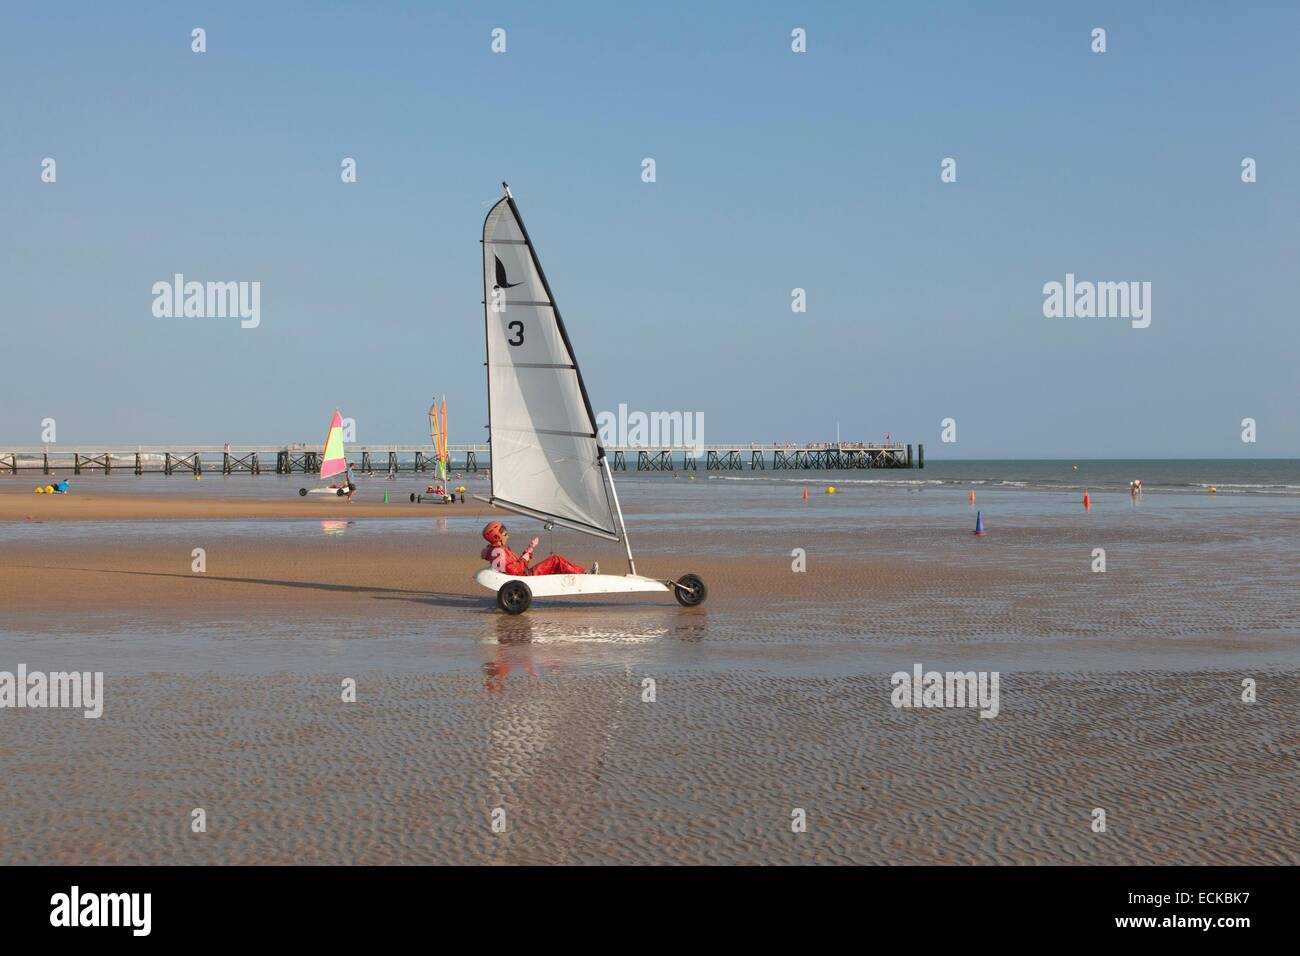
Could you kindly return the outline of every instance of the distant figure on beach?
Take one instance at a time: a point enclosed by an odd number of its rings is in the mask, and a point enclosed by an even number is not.
[[[1135,479],[1130,482],[1130,492],[1132,497],[1137,498],[1141,497],[1143,489],[1141,479]]]
[[[527,566],[540,539],[534,537],[522,555],[515,555],[508,547],[509,534],[502,522],[492,520],[484,528],[482,534],[488,545],[481,554],[483,559],[490,562],[493,569],[504,574],[518,576],[599,573],[598,563],[593,563],[590,573],[559,555],[550,555],[531,568]]]

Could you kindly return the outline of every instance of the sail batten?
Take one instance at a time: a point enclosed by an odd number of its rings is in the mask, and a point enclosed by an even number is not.
[[[569,364],[541,363],[516,363],[511,367],[518,368],[536,368],[576,370],[576,366]]]
[[[533,433],[541,435],[549,435],[564,436],[578,438],[595,438],[597,433],[585,432],[574,432],[545,429],[511,429],[505,426],[498,426],[498,430],[509,431]]]
[[[483,233],[484,298],[493,504],[582,532],[619,540],[602,468],[603,453],[586,389],[556,302],[514,201],[508,193],[487,213]]]

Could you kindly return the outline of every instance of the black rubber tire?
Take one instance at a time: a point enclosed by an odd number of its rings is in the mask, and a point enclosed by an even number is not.
[[[703,603],[707,597],[707,588],[703,581],[698,575],[691,573],[683,576],[676,581],[677,586],[673,587],[674,596],[680,605],[686,607],[694,607]]]
[[[346,493],[344,489],[338,489],[336,493],[338,497],[344,497]]]
[[[304,497],[308,494],[307,489],[303,488],[299,488],[299,495]]]
[[[413,493],[411,493],[409,499],[411,503],[415,503],[416,501],[416,495]]]
[[[508,582],[500,588],[497,594],[497,602],[500,609],[510,615],[517,615],[527,611],[531,604],[532,593],[527,584],[518,580],[513,580]]]

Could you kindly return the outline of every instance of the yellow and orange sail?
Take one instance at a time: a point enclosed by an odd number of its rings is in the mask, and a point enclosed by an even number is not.
[[[448,479],[447,421],[446,399],[444,395],[440,412],[437,400],[434,400],[428,413],[431,439],[438,463],[438,475],[444,482]]]

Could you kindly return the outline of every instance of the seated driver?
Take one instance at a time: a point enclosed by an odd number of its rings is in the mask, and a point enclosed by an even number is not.
[[[490,562],[493,569],[504,574],[516,576],[599,573],[598,563],[593,563],[590,572],[559,555],[551,555],[530,568],[528,564],[539,541],[535,536],[522,555],[515,555],[508,547],[509,532],[500,521],[490,521],[481,532],[488,543],[481,555],[483,559]]]

